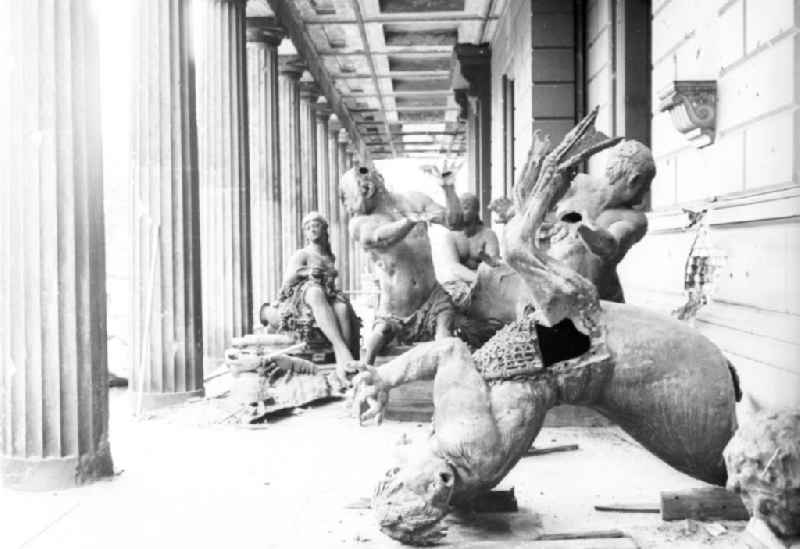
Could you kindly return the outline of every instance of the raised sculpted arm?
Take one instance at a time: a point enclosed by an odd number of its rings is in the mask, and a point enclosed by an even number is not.
[[[546,216],[568,189],[575,167],[584,160],[599,151],[615,145],[620,139],[611,139],[594,129],[594,122],[598,113],[596,108],[563,138],[560,144],[539,163],[525,170],[516,187],[517,200],[521,202],[519,214],[512,219],[505,232],[508,263],[520,274],[530,290],[537,320],[546,326],[551,326],[566,318],[572,319],[578,329],[585,331],[590,329],[584,325],[585,314],[597,306],[597,293],[593,284],[565,264],[549,256],[546,249],[540,248],[535,237]],[[533,183],[528,180],[535,175],[537,180]]]
[[[407,236],[420,220],[413,216],[394,221],[390,221],[383,223],[372,220],[360,220],[354,219],[351,223],[351,234],[355,240],[361,244],[366,249],[385,249],[397,243]]]

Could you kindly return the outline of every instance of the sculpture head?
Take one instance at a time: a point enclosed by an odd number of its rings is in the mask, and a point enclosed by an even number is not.
[[[349,215],[366,215],[372,213],[377,205],[381,194],[386,190],[383,178],[377,170],[364,166],[360,166],[351,169],[343,174],[340,184],[340,199],[345,209]]]
[[[476,224],[480,222],[479,215],[479,201],[477,196],[472,193],[464,193],[459,196],[459,198],[463,214],[463,218],[464,224],[468,226]]]
[[[401,467],[396,467],[389,470],[383,480],[379,483],[372,501],[372,507],[378,518],[381,531],[387,535],[403,543],[418,545],[431,545],[440,540],[445,534],[445,529],[439,524],[449,511],[455,479],[455,471],[445,460],[428,450]]]
[[[606,168],[606,177],[612,188],[612,194],[607,207],[623,206],[634,207],[640,205],[656,173],[656,169],[650,149],[638,141],[632,140],[624,140],[610,150]]]
[[[329,240],[328,229],[328,223],[324,216],[322,216],[318,211],[311,211],[302,220],[302,226],[306,242],[326,242]]]

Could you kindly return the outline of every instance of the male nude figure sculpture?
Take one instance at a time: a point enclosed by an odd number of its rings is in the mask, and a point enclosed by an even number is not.
[[[349,227],[351,236],[369,253],[379,279],[380,295],[375,325],[365,344],[367,364],[373,364],[378,353],[395,338],[400,344],[437,339],[452,335],[453,305],[448,295],[435,279],[427,223],[438,223],[453,229],[461,224],[460,206],[453,187],[452,174],[446,172],[442,182],[447,201],[447,208],[442,207],[426,195],[416,192],[392,193],[387,190],[382,177],[376,170],[361,166],[347,171],[341,178],[340,195],[343,205],[351,217]]]
[[[520,180],[516,214],[505,232],[508,264],[521,276],[529,290],[531,307],[472,355],[463,342],[452,337],[421,345],[379,368],[369,367],[355,378],[354,406],[363,411],[359,419],[382,418],[389,389],[413,380],[434,378],[434,433],[406,462],[390,469],[379,483],[372,504],[383,532],[405,543],[432,544],[445,535],[439,523],[452,506],[465,504],[498,484],[530,446],[539,431],[548,409],[563,402],[590,406],[611,418],[645,447],[677,469],[708,482],[724,484],[726,474],[721,452],[735,429],[734,407],[736,387],[725,356],[707,339],[680,321],[628,305],[599,301],[593,284],[551,255],[535,236],[545,217],[567,190],[575,166],[593,153],[615,143],[593,129],[596,110],[567,135],[559,146],[545,156],[547,146],[535,155]]]
[[[617,267],[632,246],[644,237],[647,231],[647,219],[643,211],[643,202],[657,171],[649,148],[635,140],[625,140],[610,150],[604,179],[581,173],[574,178],[565,196],[555,208],[555,223],[541,229],[538,236],[550,239],[550,254],[593,282],[597,288],[600,299],[623,303],[624,296],[617,272]]]
[[[451,296],[455,304],[461,309],[467,308],[472,289],[477,281],[479,267],[482,262],[495,267],[500,259],[500,250],[498,238],[492,229],[484,225],[479,216],[479,199],[474,193],[464,193],[459,196],[463,218],[462,230],[446,231],[433,241],[435,249],[434,265],[437,269],[437,277],[444,288]]]

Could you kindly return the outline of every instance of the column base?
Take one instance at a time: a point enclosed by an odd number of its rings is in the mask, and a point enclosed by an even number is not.
[[[183,403],[191,398],[203,397],[205,393],[204,388],[188,392],[166,393],[145,392],[141,396],[141,411],[147,411],[170,406]],[[138,411],[140,394],[131,388],[130,393],[131,403],[134,409]]]
[[[96,453],[80,456],[74,456],[59,458],[21,458],[0,456],[0,481],[4,487],[20,490],[33,491],[47,491],[73,488],[114,474],[113,463],[108,444],[104,443]]]

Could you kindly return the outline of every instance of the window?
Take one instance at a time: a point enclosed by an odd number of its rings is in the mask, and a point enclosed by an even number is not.
[[[515,144],[514,121],[514,80],[503,74],[502,81],[502,101],[503,123],[503,192],[505,197],[510,197],[515,180],[515,167],[514,150]]]

